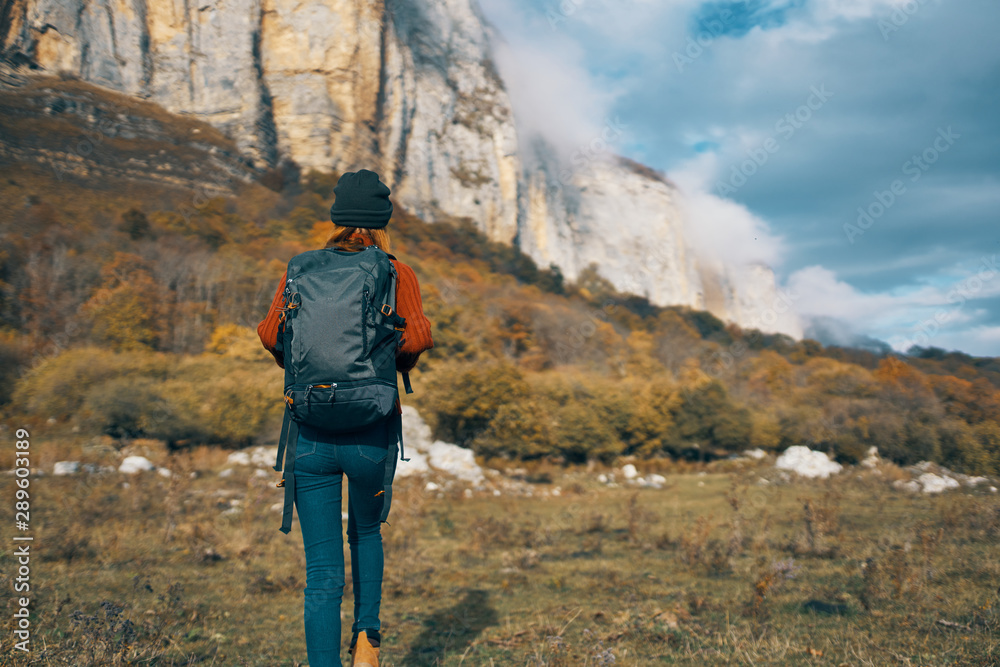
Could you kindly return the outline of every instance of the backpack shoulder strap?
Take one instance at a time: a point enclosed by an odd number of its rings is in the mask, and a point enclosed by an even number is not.
[[[402,329],[405,325],[406,320],[398,314],[396,307],[396,295],[398,275],[394,265],[390,262],[392,272],[389,299],[391,305],[393,317],[393,325],[398,329]],[[403,372],[402,374],[405,393],[409,394],[414,393],[410,381],[408,372]],[[392,259],[396,258],[390,254],[386,253]]]
[[[298,424],[291,418],[289,408],[285,408],[281,433],[279,439],[277,455],[274,470],[284,472],[283,479],[275,485],[285,488],[282,521],[280,531],[286,534],[290,532],[295,493],[294,465],[298,435]],[[284,454],[284,466],[282,466],[282,458]]]

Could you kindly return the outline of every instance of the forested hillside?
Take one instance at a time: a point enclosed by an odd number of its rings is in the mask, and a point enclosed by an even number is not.
[[[540,268],[514,248],[487,241],[467,220],[421,221],[398,206],[389,227],[395,254],[417,271],[436,346],[422,357],[410,397],[442,439],[470,447],[483,456],[549,457],[568,462],[625,455],[712,458],[753,447],[775,450],[798,444],[830,452],[845,462],[858,461],[871,445],[899,464],[931,459],[968,473],[1000,473],[1000,362],[930,348],[901,359],[729,327],[707,312],[653,307],[643,299],[617,293],[592,270],[570,285],[555,269]],[[79,177],[26,164],[0,166],[0,233],[4,239],[0,268],[0,401],[9,420],[45,422],[50,429],[158,439],[173,448],[203,442],[232,446],[272,439],[280,416],[281,372],[257,341],[254,329],[266,310],[286,261],[297,252],[321,246],[330,231],[328,212],[337,176],[274,171],[222,198],[151,182]]]

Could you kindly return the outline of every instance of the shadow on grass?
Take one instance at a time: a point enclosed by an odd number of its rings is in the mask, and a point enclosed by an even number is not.
[[[406,656],[399,664],[414,667],[425,665],[440,665],[448,654],[463,652],[485,628],[497,624],[497,612],[489,603],[488,593],[480,589],[467,590],[463,599],[454,606],[434,613],[423,621],[423,630],[417,638]]]

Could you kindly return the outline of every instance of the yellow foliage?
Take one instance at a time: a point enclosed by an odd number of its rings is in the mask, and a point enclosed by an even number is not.
[[[625,341],[625,354],[624,365],[627,374],[642,377],[648,377],[655,373],[662,373],[664,369],[656,360],[654,353],[655,347],[657,342],[652,333],[643,330],[631,331]]]
[[[874,396],[877,392],[877,384],[870,371],[854,364],[848,364],[832,359],[820,357],[816,357],[811,359],[803,365],[803,370],[809,373],[806,381],[810,387],[828,394],[861,398]]]
[[[206,351],[230,357],[243,361],[261,361],[273,363],[273,359],[263,348],[255,330],[248,327],[232,324],[225,324],[215,328],[206,347]]]
[[[167,330],[166,309],[161,286],[149,273],[140,257],[126,253],[116,252],[112,260],[102,267],[103,284],[80,309],[92,324],[92,336],[95,341],[107,343],[115,350],[142,350],[155,348]]]
[[[751,413],[751,426],[750,447],[766,450],[775,450],[779,448],[781,439],[781,427],[780,420],[770,411],[755,411]]]
[[[750,389],[756,393],[769,397],[773,394],[784,394],[792,388],[795,367],[779,354],[769,350],[762,350],[758,356],[750,361],[750,369],[747,380]]]
[[[689,359],[683,363],[679,377],[682,388],[686,391],[698,390],[713,381],[711,377],[701,369],[699,362],[695,359]]]
[[[308,236],[307,243],[314,248],[322,248],[333,232],[333,227],[330,221],[318,220],[312,226]]]

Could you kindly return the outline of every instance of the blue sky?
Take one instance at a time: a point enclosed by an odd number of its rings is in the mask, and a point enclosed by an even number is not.
[[[566,153],[589,143],[610,120],[625,128],[614,150],[665,172],[689,194],[703,224],[694,232],[733,261],[761,259],[771,264],[806,322],[823,317],[829,342],[857,335],[876,337],[903,351],[913,343],[1000,357],[1000,46],[1000,4],[994,0],[561,0],[479,0],[485,14],[505,39],[496,54],[523,134],[541,133]]]

